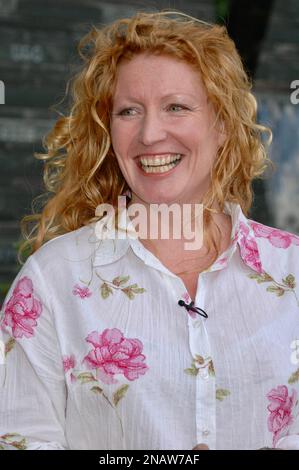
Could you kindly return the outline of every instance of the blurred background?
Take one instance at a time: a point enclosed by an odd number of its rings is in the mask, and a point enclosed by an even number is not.
[[[0,0],[0,82],[5,103],[0,104],[0,305],[11,282],[20,268],[16,256],[20,235],[19,222],[24,215],[30,213],[33,198],[44,192],[42,176],[43,163],[34,159],[33,153],[43,151],[41,139],[50,129],[58,115],[51,107],[63,100],[67,81],[78,67],[77,46],[78,40],[89,30],[92,24],[103,25],[121,17],[130,16],[139,10],[156,11],[165,8],[175,8],[203,20],[225,24],[242,57],[248,72],[254,82],[254,92],[259,104],[259,122],[270,127],[274,136],[270,155],[276,166],[276,170],[254,185],[255,198],[250,217],[269,225],[299,234],[299,107],[299,94],[294,86],[299,90],[299,0],[185,0],[181,1],[167,0],[153,1],[121,0]]]

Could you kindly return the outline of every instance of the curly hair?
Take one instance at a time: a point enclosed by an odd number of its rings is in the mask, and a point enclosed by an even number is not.
[[[211,214],[214,203],[223,211],[225,201],[238,203],[246,215],[251,206],[253,198],[252,183],[253,179],[261,176],[269,163],[262,133],[268,133],[270,144],[272,131],[256,122],[257,106],[256,100],[251,92],[252,84],[246,73],[240,57],[224,26],[212,25],[176,11],[163,11],[156,13],[137,13],[132,17],[118,20],[107,26],[100,28],[94,26],[79,42],[78,51],[83,63],[79,71],[71,81],[70,115],[59,117],[52,129],[42,140],[47,153],[34,155],[45,162],[44,179],[47,192],[40,212],[25,216],[21,222],[22,233],[25,239],[19,250],[19,256],[27,250],[34,252],[45,242],[59,235],[75,230],[96,220],[95,211],[100,203],[109,203],[116,207],[118,196],[129,189],[116,160],[110,139],[110,115],[118,65],[121,60],[130,58],[139,53],[167,54],[192,65],[200,74],[208,96],[215,109],[217,119],[221,120],[225,128],[226,140],[218,151],[211,173],[211,185],[204,198],[204,222],[211,227]],[[210,243],[218,250],[217,241],[212,237]]]

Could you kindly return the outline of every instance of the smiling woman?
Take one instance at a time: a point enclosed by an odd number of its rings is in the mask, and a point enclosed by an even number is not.
[[[130,131],[125,144],[133,146],[130,151],[138,161],[139,169],[150,168],[138,173],[140,186],[152,187],[153,177],[145,178],[145,173],[158,173],[148,158],[162,152],[163,157],[180,156],[178,167],[184,167],[185,179],[180,182],[179,190],[187,189],[187,194],[175,194],[183,201],[194,199],[194,174],[190,186],[186,187],[186,179],[194,171],[199,180],[195,191],[204,205],[206,245],[214,261],[220,253],[218,220],[220,215],[212,217],[213,210],[222,215],[225,201],[238,202],[246,215],[252,203],[252,180],[262,174],[268,161],[260,134],[271,131],[256,123],[256,100],[250,92],[251,85],[238,54],[224,27],[208,24],[179,13],[164,12],[156,14],[138,14],[132,18],[119,20],[103,29],[93,28],[79,43],[79,52],[84,61],[82,71],[74,78],[72,87],[73,105],[69,116],[59,119],[45,140],[48,153],[38,156],[46,162],[45,177],[47,188],[55,196],[50,198],[42,213],[24,218],[22,226],[27,239],[20,252],[30,247],[35,251],[45,241],[95,220],[95,209],[99,203],[108,202],[117,207],[117,196],[132,188],[122,172],[125,159],[120,160],[119,141]],[[165,175],[163,170],[160,188],[162,199],[155,193],[150,203],[158,196],[158,202],[171,202],[174,179],[174,172]],[[121,131],[116,140],[111,131],[118,126]],[[131,135],[131,130],[141,133],[137,147],[136,136]],[[172,135],[174,128],[181,128],[181,136]],[[147,157],[142,165],[141,156]],[[158,107],[163,113],[156,115]]]
[[[298,362],[294,361],[293,346],[299,336],[298,315],[299,303],[297,291],[299,240],[297,236],[255,222],[246,218],[252,202],[252,180],[263,173],[269,159],[261,135],[271,132],[256,122],[256,102],[240,58],[224,27],[207,24],[178,12],[141,13],[99,29],[94,26],[78,46],[84,65],[73,81],[71,107],[68,115],[60,118],[45,139],[46,153],[38,156],[45,161],[45,181],[49,196],[40,214],[34,214],[23,219],[25,241],[19,253],[30,247],[31,253],[11,287],[2,309],[0,344],[4,344],[5,363],[0,366],[0,449],[193,449],[197,450],[218,449],[299,448]],[[203,244],[194,251],[186,249],[185,234],[178,238],[129,237],[122,229],[127,210],[139,206],[149,215],[155,206],[189,210],[189,220],[179,220],[180,227],[193,224],[198,204],[203,208]],[[108,224],[111,205],[121,217],[116,219],[116,231]],[[99,237],[99,225],[106,228],[110,237]],[[118,197],[126,194],[126,204],[118,206]]]

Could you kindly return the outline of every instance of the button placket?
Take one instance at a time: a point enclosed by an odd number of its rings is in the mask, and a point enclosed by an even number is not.
[[[197,442],[203,442],[208,445],[210,449],[215,448],[216,442],[216,391],[214,371],[212,365],[211,347],[206,326],[209,320],[201,317],[194,319],[188,317],[190,350],[193,358],[197,357],[201,361],[195,360],[196,367],[198,368],[198,373],[195,378],[196,382],[196,420]],[[199,276],[199,287],[196,295],[195,304],[205,309],[206,276],[208,273]]]
[[[210,368],[212,359],[211,354],[210,344],[206,327],[206,322],[210,320],[197,315],[194,319],[188,314],[186,310],[179,307],[183,314],[187,315],[187,322],[189,334],[189,346],[191,357],[199,372],[193,378],[195,382],[196,393],[195,404],[196,430],[196,441],[200,442],[204,441],[211,449],[215,448],[216,442],[216,431],[215,427],[216,417],[216,395],[215,378]],[[183,281],[178,277],[174,277],[166,276],[168,282],[171,286],[176,300],[179,299],[186,291]],[[204,304],[205,294],[205,280],[203,275],[199,275],[200,289],[197,289],[195,304],[200,306],[201,308],[205,308]],[[201,358],[205,359],[205,364],[201,363]]]

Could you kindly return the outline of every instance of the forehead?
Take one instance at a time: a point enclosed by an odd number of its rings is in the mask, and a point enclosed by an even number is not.
[[[157,95],[186,94],[198,99],[206,97],[205,89],[201,80],[200,73],[188,63],[167,55],[138,54],[131,59],[121,61],[118,67],[114,95],[114,99],[125,97],[139,97],[151,95]]]

